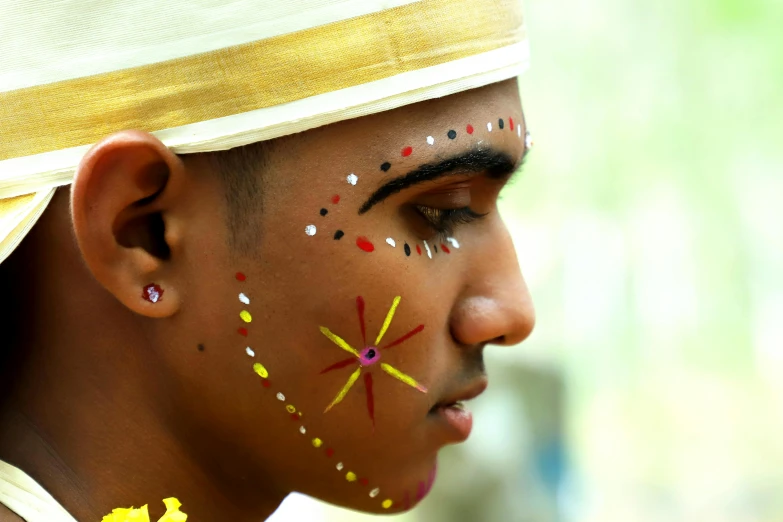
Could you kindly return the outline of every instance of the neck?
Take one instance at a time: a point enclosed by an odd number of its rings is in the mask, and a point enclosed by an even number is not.
[[[52,229],[64,243],[58,252],[41,255],[35,232],[2,270],[7,285],[5,298],[15,305],[17,314],[10,323],[16,329],[12,349],[15,356],[13,367],[0,411],[0,458],[22,469],[37,481],[79,521],[99,520],[114,508],[148,505],[153,521],[165,512],[161,499],[173,496],[183,502],[182,511],[198,521],[255,520],[268,518],[283,498],[278,495],[260,495],[246,484],[237,487],[236,467],[220,462],[216,472],[212,451],[225,453],[226,444],[211,440],[208,433],[187,429],[188,421],[169,400],[171,386],[156,368],[145,320],[130,313],[96,283],[80,261],[68,227],[58,231],[52,217],[45,215],[36,230]],[[48,266],[54,258],[58,266]]]

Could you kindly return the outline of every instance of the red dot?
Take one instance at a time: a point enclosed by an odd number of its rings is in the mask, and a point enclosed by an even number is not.
[[[248,331],[246,328],[242,327],[238,329],[238,333],[243,336],[248,336]]]
[[[513,118],[509,117],[509,120],[510,130],[514,130],[514,125]]]
[[[416,250],[419,256],[420,255],[422,254],[422,251],[419,245],[416,246]]]
[[[468,134],[472,134],[474,131],[474,129],[472,125],[468,124],[466,128],[466,130]]]
[[[450,254],[450,250],[445,244],[441,244],[441,247],[443,251],[447,254]]]
[[[334,204],[338,204],[340,200],[340,196],[338,195],[334,195],[333,197],[332,195],[331,202]]]
[[[364,486],[368,486],[369,484],[369,480],[366,478],[360,478],[359,480],[360,484]]]
[[[366,252],[373,252],[375,248],[373,244],[364,236],[359,236],[356,241],[357,246],[362,250]]]
[[[265,379],[263,382],[263,387],[268,388],[272,385],[271,384],[268,380]]]
[[[235,276],[238,281],[243,282],[246,280],[246,276],[242,273],[241,272],[237,272]]]
[[[328,448],[325,450],[327,457],[331,457],[334,455],[334,451],[332,448]]]
[[[412,152],[412,147],[408,146],[402,149],[402,156],[405,157],[410,156]]]
[[[300,418],[298,414],[294,413],[292,414],[291,415],[291,419],[295,421],[298,421]]]

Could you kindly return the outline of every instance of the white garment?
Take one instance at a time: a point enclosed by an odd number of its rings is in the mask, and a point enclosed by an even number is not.
[[[77,522],[60,504],[33,479],[21,470],[5,462],[0,459],[0,502],[27,522]]]

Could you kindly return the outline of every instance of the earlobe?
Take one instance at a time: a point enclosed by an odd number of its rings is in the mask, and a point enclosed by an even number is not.
[[[177,237],[183,237],[176,220],[170,218],[181,198],[185,171],[182,161],[155,137],[147,133],[136,131],[124,131],[112,135],[95,145],[85,156],[78,167],[71,190],[71,206],[74,231],[83,259],[97,280],[122,303],[134,312],[150,317],[166,317],[174,314],[180,306],[176,271]]]

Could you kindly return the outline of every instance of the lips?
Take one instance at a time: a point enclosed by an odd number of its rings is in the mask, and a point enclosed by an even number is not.
[[[443,399],[430,409],[428,416],[432,418],[443,427],[446,434],[446,443],[463,442],[469,437],[473,423],[472,413],[465,407],[465,402],[478,396],[487,388],[487,378],[483,377],[470,386]]]

